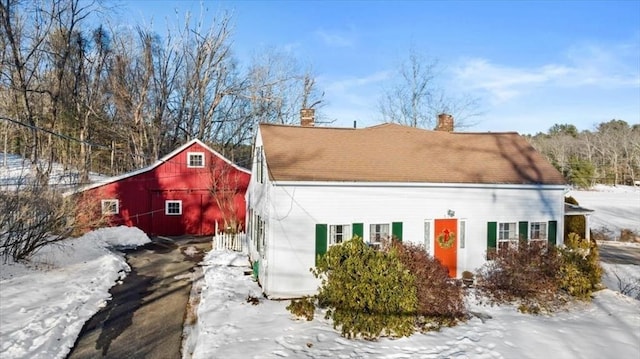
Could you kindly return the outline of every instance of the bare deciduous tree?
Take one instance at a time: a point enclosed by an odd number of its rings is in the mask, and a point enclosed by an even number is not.
[[[209,191],[214,199],[222,217],[223,223],[222,223],[224,232],[237,233],[242,225],[242,222],[238,215],[238,197],[241,193],[240,183],[240,179],[230,165],[220,162],[213,161],[209,164],[210,180]]]
[[[447,113],[451,115],[456,119],[455,126],[459,128],[470,126],[469,119],[480,114],[479,109],[479,100],[468,95],[463,95],[455,97],[447,94],[438,84],[439,69],[437,61],[429,59],[411,49],[408,59],[400,66],[393,85],[386,89],[379,102],[379,109],[384,121],[397,123],[412,127],[433,128],[438,114]]]

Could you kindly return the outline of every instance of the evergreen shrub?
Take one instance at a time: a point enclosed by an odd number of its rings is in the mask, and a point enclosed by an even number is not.
[[[598,248],[595,241],[588,241],[582,238],[577,233],[571,233],[565,240],[565,248],[559,249],[562,256],[561,278],[560,287],[568,292],[571,296],[583,299],[589,299],[593,291],[597,289],[601,282],[602,270],[600,264]]]
[[[322,283],[317,296],[319,304],[327,308],[325,318],[332,318],[334,328],[340,328],[342,335],[348,338],[360,337],[372,340],[382,336],[398,337],[411,335],[415,329],[414,319],[418,303],[416,288],[416,278],[399,259],[397,249],[391,248],[387,251],[380,251],[370,247],[359,237],[355,237],[338,245],[331,246],[325,255],[320,257],[317,266],[312,271],[317,278],[321,278]]]

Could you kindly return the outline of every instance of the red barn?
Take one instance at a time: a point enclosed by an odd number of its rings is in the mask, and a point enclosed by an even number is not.
[[[245,217],[245,195],[251,172],[234,164],[199,140],[194,139],[159,160],[151,166],[82,188],[76,192],[80,196],[80,208],[94,208],[91,221],[102,218],[112,225],[122,225],[138,227],[149,235],[208,235],[227,229],[240,230],[244,229]]]

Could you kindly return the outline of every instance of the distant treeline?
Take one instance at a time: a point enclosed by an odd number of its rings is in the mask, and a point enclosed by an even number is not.
[[[534,147],[544,154],[555,167],[560,170],[570,183],[579,187],[589,187],[597,183],[616,185],[620,184],[631,185],[640,181],[640,124],[630,125],[622,120],[613,120],[601,123],[592,131],[585,130],[579,132],[575,126],[570,124],[557,124],[551,127],[547,133],[539,133],[533,136],[527,136]]]

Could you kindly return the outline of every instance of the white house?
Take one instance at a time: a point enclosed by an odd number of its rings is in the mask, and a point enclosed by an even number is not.
[[[315,294],[320,283],[310,272],[318,255],[356,234],[374,246],[383,238],[393,236],[401,240],[421,244],[447,267],[452,277],[459,277],[464,270],[474,271],[486,261],[488,252],[516,244],[519,238],[562,245],[565,184],[563,176],[518,133],[453,133],[453,117],[441,114],[437,129],[432,131],[391,124],[384,124],[363,129],[314,127],[312,121],[304,126],[261,124],[255,137],[252,177],[247,192],[250,256],[263,291],[269,298],[289,298]]]

